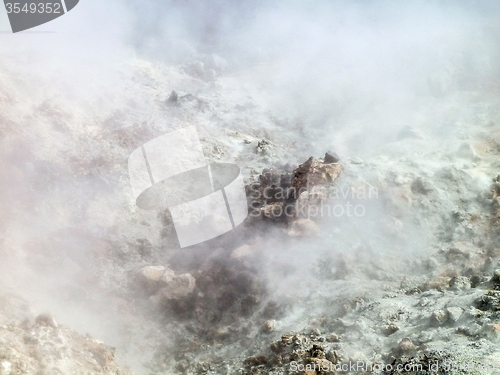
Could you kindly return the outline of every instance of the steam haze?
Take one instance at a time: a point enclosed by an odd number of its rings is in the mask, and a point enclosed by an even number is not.
[[[264,290],[260,302],[287,306],[277,329],[294,331],[312,316],[326,315],[336,300],[368,293],[372,279],[381,285],[391,282],[398,285],[404,274],[428,272],[424,257],[462,239],[446,232],[450,213],[462,209],[485,218],[489,211],[477,203],[462,203],[488,188],[495,173],[491,154],[464,162],[453,159],[462,142],[471,142],[480,154],[490,133],[496,133],[495,120],[500,114],[495,104],[500,91],[500,3],[496,1],[198,1],[111,1],[81,0],[76,8],[64,16],[26,32],[11,34],[6,12],[0,11],[0,169],[0,292],[20,294],[37,314],[47,311],[82,334],[88,333],[117,348],[116,358],[139,374],[150,374],[144,364],[165,346],[167,355],[176,342],[173,331],[182,325],[166,314],[148,310],[148,297],[141,298],[133,277],[141,267],[160,264],[173,267],[178,273],[195,273],[213,253],[232,263],[231,251],[249,243],[258,258],[249,268]],[[322,158],[328,150],[338,153],[344,168],[335,186],[348,190],[353,186],[376,187],[376,199],[357,198],[367,213],[362,217],[329,217],[316,220],[322,234],[312,239],[286,235],[287,228],[267,222],[249,226],[228,237],[182,252],[162,212],[140,210],[132,202],[126,161],[132,151],[154,138],[191,124],[197,126],[208,160],[239,164],[248,183],[264,170],[298,166],[312,156]],[[165,103],[173,90],[194,96],[209,109],[166,108]],[[432,192],[419,201],[413,182],[420,178],[432,180]],[[318,274],[339,272],[344,268],[354,276],[338,283],[321,281]],[[253,151],[261,140],[268,140],[272,151],[262,157]],[[198,62],[216,78],[206,79],[191,73]],[[145,238],[154,250],[145,256],[137,249]],[[441,177],[463,169],[459,182]],[[365,351],[363,339],[344,350]],[[228,348],[217,348],[226,361],[233,355]],[[125,313],[115,305],[136,304]],[[257,340],[244,349],[258,351]],[[347,197],[335,199],[336,205],[350,201]],[[262,325],[260,319],[249,317],[247,321]],[[335,301],[319,306],[321,298]],[[378,343],[372,336],[365,342]]]

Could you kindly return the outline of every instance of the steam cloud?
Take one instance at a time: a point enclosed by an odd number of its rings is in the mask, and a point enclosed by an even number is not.
[[[14,35],[0,32],[0,120],[1,212],[1,279],[6,289],[21,291],[36,301],[35,306],[56,312],[74,326],[100,336],[108,335],[112,343],[120,347],[121,335],[98,320],[105,299],[86,287],[80,277],[91,247],[106,246],[95,237],[113,239],[115,228],[123,225],[117,212],[128,205],[126,183],[106,179],[107,167],[124,166],[127,155],[99,136],[126,124],[128,129],[148,120],[158,121],[165,115],[145,99],[137,99],[134,105],[126,87],[134,73],[130,62],[143,59],[161,65],[179,65],[198,60],[210,68],[215,55],[227,60],[227,67],[220,77],[237,77],[236,98],[250,90],[257,105],[281,117],[283,131],[295,134],[305,146],[292,162],[299,162],[332,148],[346,159],[353,156],[369,159],[383,152],[415,155],[439,148],[450,129],[441,125],[448,114],[445,104],[462,92],[487,88],[500,73],[500,34],[498,24],[500,5],[497,1],[415,1],[411,2],[369,1],[257,1],[244,3],[229,1],[111,1],[83,0],[73,12],[35,30]],[[391,235],[379,235],[382,229],[373,222],[388,215],[381,202],[370,202],[372,217],[356,220],[337,237],[306,244],[299,240],[286,250],[270,240],[275,249],[268,254],[267,277],[278,293],[285,293],[284,279],[308,290],[298,275],[273,274],[277,265],[310,263],[310,252],[333,248],[332,240],[348,248],[361,229],[379,239],[371,255],[377,258],[379,249],[394,246]],[[398,134],[410,125],[427,135],[425,141],[406,151],[397,150]],[[62,283],[73,285],[78,301],[65,304],[52,293]],[[79,167],[111,155],[115,162],[92,174],[83,173]],[[416,252],[420,241],[430,235],[410,226],[405,246]],[[83,304],[93,304],[94,315],[87,320],[73,313]],[[6,13],[0,11],[0,30],[9,30]],[[127,108],[134,118],[119,118],[122,109]],[[148,139],[135,139],[129,150]],[[166,118],[163,130],[173,126],[171,120]],[[43,115],[44,111],[51,111],[52,120]],[[54,131],[54,125],[66,130]],[[75,122],[86,127],[74,128]]]

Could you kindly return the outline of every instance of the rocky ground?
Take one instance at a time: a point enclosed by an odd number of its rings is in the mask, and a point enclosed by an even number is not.
[[[120,370],[114,361],[114,348],[108,347],[102,342],[87,335],[81,335],[68,327],[59,325],[53,317],[47,314],[41,314],[34,316],[27,302],[14,295],[3,295],[1,303],[0,328],[1,332],[0,351],[0,373],[5,374],[117,374],[127,375],[132,373],[125,370]]]
[[[0,374],[260,374],[313,374],[373,372],[392,374],[463,373],[494,374],[500,369],[500,248],[500,162],[500,98],[497,83],[472,87],[458,86],[443,94],[430,80],[428,96],[419,103],[421,112],[390,132],[390,137],[365,152],[353,124],[339,130],[345,141],[317,127],[319,119],[275,105],[265,78],[266,64],[249,71],[228,70],[224,58],[200,55],[200,59],[176,66],[137,59],[116,67],[117,74],[101,86],[98,80],[72,86],[61,77],[31,73],[27,60],[0,60],[0,157],[2,190],[0,228],[1,283],[0,314]],[[208,161],[239,164],[245,177],[250,216],[233,232],[187,249],[179,249],[169,211],[143,210],[134,205],[128,179],[127,155],[150,139],[190,125],[196,125]],[[326,214],[312,210],[325,206]]]

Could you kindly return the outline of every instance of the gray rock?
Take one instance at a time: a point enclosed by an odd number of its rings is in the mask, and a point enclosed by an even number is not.
[[[420,194],[425,195],[434,190],[433,186],[426,180],[421,177],[418,177],[412,182],[411,187],[411,192],[414,194]]]
[[[468,277],[462,276],[456,276],[458,277],[454,277],[450,280],[450,284],[449,284],[451,289],[457,291],[467,290],[471,288],[471,281]]]
[[[424,261],[424,265],[431,270],[433,270],[439,267],[440,265],[439,261],[433,256],[430,257]]]
[[[168,300],[177,300],[185,298],[192,294],[194,290],[196,284],[196,280],[193,276],[188,273],[180,275],[177,275],[167,282],[167,286],[163,288],[160,292],[161,295]]]
[[[396,324],[392,323],[391,322],[384,330],[384,334],[387,336],[389,336],[394,333],[398,331],[399,329],[399,328]]]
[[[58,324],[54,318],[49,314],[41,314],[36,317],[35,321],[37,325],[44,325],[49,327],[56,328],[58,327]]]
[[[310,334],[313,337],[319,337],[321,335],[321,331],[317,328],[316,328],[312,330]]]
[[[166,104],[171,105],[177,102],[178,100],[178,93],[177,95],[176,91],[172,91],[169,97],[166,101]]]
[[[426,343],[432,341],[434,336],[434,332],[430,331],[424,331],[419,335],[418,340],[422,343]]]
[[[433,326],[439,326],[443,325],[446,322],[448,317],[447,313],[443,310],[437,310],[433,312],[430,318],[430,325]]]
[[[324,163],[326,164],[337,163],[340,161],[340,157],[334,152],[328,151],[325,155],[324,159]]]
[[[142,289],[149,294],[152,294],[157,292],[161,286],[161,281],[164,276],[165,272],[165,267],[161,266],[147,266],[139,270],[137,274],[137,280]]]
[[[269,333],[275,330],[276,321],[274,320],[269,320],[265,322],[261,328],[260,331],[264,333]]]
[[[138,275],[141,280],[147,282],[155,282],[160,281],[165,272],[165,267],[161,266],[148,266],[139,270]]]
[[[465,142],[458,148],[456,154],[458,157],[474,161],[478,158],[476,153],[472,146],[469,143]]]
[[[363,160],[357,157],[351,157],[349,161],[350,161],[351,164],[359,164],[359,165],[364,163]]]
[[[493,276],[491,280],[492,282],[499,283],[500,281],[500,269],[496,269],[493,274]]]
[[[340,340],[339,336],[335,333],[331,333],[327,336],[327,340],[330,342],[339,342]]]
[[[403,353],[408,353],[413,351],[417,348],[416,347],[413,343],[410,338],[405,338],[401,340],[401,341],[398,345],[398,349]]]
[[[469,336],[476,336],[480,334],[483,328],[479,324],[475,323],[472,323],[467,326],[461,326],[457,328],[457,332]]]
[[[459,307],[449,307],[445,309],[448,315],[448,320],[454,323],[455,323],[459,320],[463,313],[463,309]]]

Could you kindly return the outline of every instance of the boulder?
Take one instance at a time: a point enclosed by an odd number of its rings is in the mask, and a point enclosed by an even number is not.
[[[161,266],[147,266],[139,270],[137,274],[137,280],[138,284],[146,293],[150,294],[154,294],[159,290],[160,286],[160,282],[165,272],[165,267]]]
[[[433,312],[430,318],[430,325],[435,327],[443,325],[447,320],[448,318],[448,314],[443,310],[437,310]]]
[[[155,283],[161,280],[165,272],[165,267],[161,266],[148,266],[139,270],[138,275],[141,281],[148,283]]]
[[[340,161],[340,157],[334,152],[328,151],[329,152],[325,153],[324,162],[326,164],[337,163]]]
[[[49,327],[56,328],[58,327],[58,324],[54,318],[49,314],[41,314],[36,317],[35,322],[37,325],[41,325]]]
[[[447,307],[446,310],[448,316],[448,320],[453,323],[455,323],[459,320],[463,313],[463,309],[459,307]]]
[[[468,277],[462,276],[456,276],[458,277],[453,277],[450,281],[449,286],[450,284],[450,289],[457,291],[467,290],[471,288],[471,281]]]
[[[169,281],[168,281],[166,286],[162,288],[160,292],[161,296],[168,300],[177,300],[185,298],[192,294],[195,288],[196,284],[196,280],[193,276],[188,273],[175,276]]]
[[[310,191],[314,187],[326,186],[330,184],[340,175],[342,169],[339,163],[330,163],[328,164],[321,160],[310,157],[307,161],[300,165],[294,170],[292,182],[292,195],[293,193],[296,200],[303,191]]]

